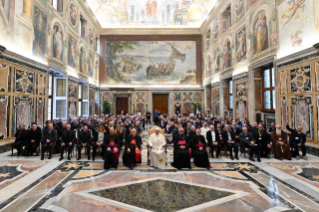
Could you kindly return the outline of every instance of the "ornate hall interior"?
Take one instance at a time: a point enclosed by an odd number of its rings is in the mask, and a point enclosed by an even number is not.
[[[152,211],[249,212],[319,212],[319,0],[0,0],[0,212],[57,212]]]

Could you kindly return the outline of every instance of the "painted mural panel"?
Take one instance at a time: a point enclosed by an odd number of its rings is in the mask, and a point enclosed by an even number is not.
[[[214,51],[213,58],[213,63],[212,65],[213,73],[218,73],[222,70],[223,70],[222,52],[221,52],[220,48],[218,48]]]
[[[106,69],[106,75],[107,76],[106,84],[133,84],[137,85],[162,84],[196,84],[196,52],[195,41],[108,41],[106,49],[107,49],[106,62],[108,65]]]
[[[35,99],[26,97],[26,98],[18,96],[14,96],[13,99],[12,119],[12,134],[14,135],[20,124],[24,124],[25,126],[25,128],[29,128],[34,119],[33,120],[34,114],[34,100]]]
[[[212,60],[210,55],[209,54],[206,58],[206,77],[210,77],[212,73]]]
[[[254,53],[257,57],[259,54],[259,53],[268,48],[268,30],[267,19],[265,10],[262,10],[258,12],[254,21],[253,20],[254,38]]]
[[[290,70],[290,75],[291,93],[300,92],[311,91],[311,67],[310,65]]]
[[[29,72],[21,70],[15,69],[15,84],[14,88],[15,92],[24,93],[34,94],[34,73]]]
[[[0,120],[3,120],[1,121],[0,122],[0,138],[2,138],[3,139],[8,137],[9,135],[9,123],[10,117],[9,119],[10,113],[10,98],[12,97],[5,95],[0,95]]]
[[[34,8],[34,15],[33,20],[34,32],[33,51],[33,55],[39,58],[43,59],[46,52],[46,39],[47,19],[47,15],[43,12],[36,6]]]
[[[314,133],[314,128],[313,109],[312,98],[311,96],[308,96],[304,97],[292,97],[291,99],[292,111],[292,121],[294,125],[295,129],[298,125],[303,127],[303,131],[306,135],[308,139],[313,139]]]
[[[215,18],[217,19],[213,22],[212,29],[213,40],[214,42],[218,40],[219,34],[219,18]]]
[[[64,54],[63,47],[63,40],[65,35],[64,34],[62,30],[62,28],[57,22],[53,27],[52,47],[52,56],[56,59],[63,61]]]
[[[94,67],[93,56],[90,52],[88,60],[88,68],[89,76],[93,78],[94,76]]]
[[[80,57],[79,55],[80,59],[79,57],[80,65],[80,72],[84,74],[88,73],[87,72],[86,65],[87,65],[86,52],[85,48],[83,47],[81,47],[80,50]]]
[[[319,14],[318,10],[315,10],[315,27],[316,37],[318,41],[319,39]],[[314,0],[314,8],[319,8],[319,0]]]
[[[95,65],[95,71],[96,71],[95,75],[95,79],[97,79],[98,81],[99,77],[100,69],[100,64],[99,60],[96,60]]]
[[[237,83],[236,86],[235,90],[236,92],[236,98],[242,98],[247,97],[247,86],[245,81],[243,82]]]
[[[74,2],[71,2],[69,7],[69,11],[70,19],[71,26],[76,27],[78,22],[78,9],[75,5]]]
[[[236,22],[244,16],[245,12],[245,0],[234,0],[234,12],[235,22]]]
[[[283,128],[284,131],[286,128],[286,124],[289,119],[288,108],[288,102],[286,97],[282,97],[281,100],[281,122],[282,120],[281,124]]]
[[[69,35],[68,44],[68,65],[74,68],[76,68],[77,59],[75,58],[77,58],[76,54],[77,50],[77,42],[75,38],[73,36]]]
[[[11,69],[12,71],[11,67],[6,65],[0,64],[0,76],[1,74],[0,81],[0,91],[3,92],[10,92],[11,90]]]
[[[280,56],[285,56],[308,47],[312,46],[315,42],[315,38],[314,11],[314,7],[313,0],[285,0],[278,6],[279,26],[280,54]]]
[[[94,33],[92,28],[90,26],[89,30],[89,34],[88,35],[89,39],[89,43],[92,47],[94,43]]]
[[[236,44],[236,61],[237,63],[241,62],[247,58],[246,56],[247,52],[246,45],[246,28],[244,27],[238,31],[235,36]]]
[[[231,61],[232,63],[231,53],[232,49],[231,51],[231,44],[229,40],[226,40],[223,47],[224,67],[226,69],[232,66]]]
[[[74,82],[71,82],[70,79],[68,84],[69,84],[68,90],[69,94],[70,95],[68,95],[70,99],[77,99],[77,92],[78,84]]]

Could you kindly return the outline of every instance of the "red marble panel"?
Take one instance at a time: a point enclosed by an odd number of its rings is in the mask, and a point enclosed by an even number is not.
[[[31,123],[30,108],[30,104],[27,102],[20,102],[18,106],[17,107],[17,126],[16,124],[17,128],[20,124],[25,124],[23,125],[27,126]]]
[[[7,121],[10,121],[7,118],[7,113],[8,113],[7,109],[8,99],[6,96],[5,98],[1,98],[0,101],[0,120],[3,120],[1,121],[0,122],[0,136],[4,135],[4,139],[5,138],[8,136],[7,133]]]

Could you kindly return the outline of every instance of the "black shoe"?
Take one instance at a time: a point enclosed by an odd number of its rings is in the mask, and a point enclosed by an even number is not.
[[[254,162],[255,162],[255,159],[251,156],[250,155],[249,160],[250,160]]]
[[[238,156],[236,156],[235,159],[238,160],[239,160]]]
[[[44,156],[42,154],[41,159],[42,160],[44,160]]]
[[[130,169],[133,170],[133,165],[130,165]]]
[[[78,157],[77,160],[81,160],[81,157]]]
[[[118,166],[117,165],[113,168],[118,169]]]
[[[260,162],[261,162],[260,158],[258,156],[257,161]]]
[[[214,155],[212,155],[212,158],[214,158]]]
[[[232,157],[229,158],[232,160],[234,160],[234,158]]]
[[[52,155],[49,155],[48,159],[51,159],[52,157]]]
[[[71,156],[69,154],[68,159],[69,160],[71,160]]]
[[[88,157],[88,161],[89,160],[92,158]]]
[[[190,170],[193,168],[189,167]]]
[[[284,159],[280,157],[278,160],[282,160]]]
[[[92,161],[95,161],[95,158],[92,158]]]
[[[60,157],[59,161],[63,160],[65,158],[61,157]]]

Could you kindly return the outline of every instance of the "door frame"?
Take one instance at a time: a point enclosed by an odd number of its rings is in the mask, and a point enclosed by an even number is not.
[[[111,113],[115,115],[117,115],[116,112],[117,97],[118,98],[128,98],[128,113],[130,114],[133,112],[131,111],[132,101],[131,94],[113,94],[113,101],[112,101],[113,103],[111,107]]]
[[[169,91],[150,91],[150,105],[149,109],[152,115],[152,119],[154,114],[153,107],[153,94],[168,94],[168,114],[172,114],[173,110],[173,93]]]

